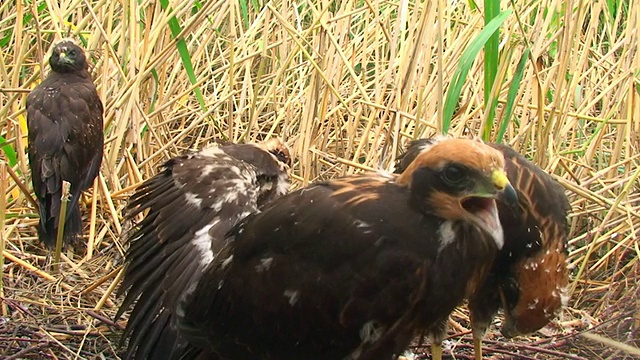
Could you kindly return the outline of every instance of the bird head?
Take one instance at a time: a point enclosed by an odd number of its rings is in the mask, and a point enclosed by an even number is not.
[[[543,249],[532,256],[525,257],[511,267],[512,276],[500,281],[498,289],[505,317],[501,330],[502,335],[509,338],[534,332],[547,325],[567,303],[569,298],[567,293],[568,277],[566,263],[566,253],[561,249]],[[555,246],[561,246],[560,242]]]
[[[464,139],[442,139],[434,142],[422,151],[397,179],[397,183],[409,187],[415,200],[437,216],[450,221],[464,221],[479,227],[492,237],[498,249],[502,247],[504,240],[503,230],[499,219],[496,201],[503,201],[508,204],[517,203],[517,196],[506,175],[504,168],[505,164],[503,154],[478,140]]]
[[[499,206],[499,212],[505,235],[505,246],[498,255],[492,271],[497,281],[495,289],[505,317],[501,331],[505,336],[510,337],[527,334],[538,330],[548,324],[561,310],[568,300],[567,288],[568,284],[567,253],[568,228],[567,217],[570,207],[564,188],[549,175],[522,156],[511,149],[501,145],[492,145],[506,154],[508,175],[518,192],[518,205],[516,209]]]
[[[87,69],[88,67],[85,54],[83,50],[71,40],[67,39],[63,39],[54,45],[49,59],[49,63],[53,71],[60,73],[65,73]]]
[[[278,161],[285,165],[289,168],[291,168],[293,164],[293,160],[290,149],[283,140],[277,137],[273,137],[260,143],[260,146],[270,153],[276,157]]]

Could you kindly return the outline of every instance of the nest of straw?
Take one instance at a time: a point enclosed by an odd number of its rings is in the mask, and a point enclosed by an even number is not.
[[[0,290],[0,358],[40,359],[117,358],[119,334],[126,319],[111,321],[120,301],[114,294],[124,251],[122,209],[135,186],[156,173],[158,165],[189,148],[200,148],[213,140],[254,141],[276,134],[286,139],[297,158],[293,170],[294,186],[359,171],[388,168],[406,141],[439,133],[446,127],[452,136],[480,136],[497,141],[504,122],[504,140],[553,175],[567,190],[572,205],[570,253],[572,300],[559,321],[528,337],[506,341],[493,327],[484,344],[488,357],[615,359],[631,357],[637,349],[640,323],[638,272],[640,253],[637,242],[640,225],[640,96],[637,79],[640,17],[640,1],[597,1],[561,4],[551,0],[502,2],[503,10],[511,9],[501,25],[497,46],[481,52],[477,62],[464,52],[477,42],[489,9],[475,7],[470,1],[353,1],[187,2],[177,0],[135,3],[119,0],[45,0],[34,2],[2,2],[0,9],[0,79],[0,131],[2,147],[0,173],[3,274]],[[47,72],[47,52],[53,40],[69,36],[77,39],[88,51],[93,77],[105,106],[105,154],[100,176],[82,204],[87,236],[63,256],[59,269],[55,272],[36,237],[37,212],[33,203],[26,149],[25,96]],[[463,309],[454,313],[449,344],[456,358],[471,357],[467,315]],[[492,58],[497,65],[494,89],[486,88],[484,77]],[[459,82],[459,92],[453,99],[452,118],[445,118],[447,97]],[[428,352],[418,340],[414,349],[420,359]],[[457,72],[467,62],[467,73]]]

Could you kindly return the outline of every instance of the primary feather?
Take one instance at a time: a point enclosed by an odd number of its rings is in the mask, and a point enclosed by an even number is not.
[[[176,330],[175,315],[179,299],[188,295],[201,276],[202,269],[214,259],[223,245],[225,233],[240,220],[250,214],[258,211],[260,207],[288,191],[289,182],[288,173],[291,160],[287,147],[276,138],[260,144],[230,144],[215,146],[173,158],[164,164],[161,171],[138,187],[130,199],[126,211],[126,219],[133,220],[143,214],[143,218],[126,236],[130,245],[126,255],[125,276],[118,294],[127,293],[117,313],[116,319],[134,305],[121,342],[127,342],[127,349],[123,357],[127,359],[171,359],[184,355],[188,345]]]

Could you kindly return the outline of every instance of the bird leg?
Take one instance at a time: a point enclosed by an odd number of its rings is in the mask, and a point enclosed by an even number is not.
[[[470,309],[470,318],[472,331],[472,335],[474,347],[474,354],[476,360],[482,360],[483,356],[482,351],[482,341],[485,335],[490,324],[490,320],[488,321],[483,321],[479,319],[476,312]]]
[[[442,347],[442,343],[447,334],[447,326],[450,319],[449,315],[445,320],[440,322],[436,327],[431,329],[430,339],[431,343],[431,358],[434,360],[442,360],[443,352]]]
[[[431,354],[432,360],[442,360],[442,346],[441,344],[436,342],[432,342],[431,347]]]
[[[473,336],[474,348],[475,359],[478,360],[482,360],[483,357],[482,352],[482,338],[479,338],[475,336]]]

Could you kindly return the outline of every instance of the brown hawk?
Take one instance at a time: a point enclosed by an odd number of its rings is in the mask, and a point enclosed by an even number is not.
[[[536,331],[550,322],[569,299],[565,289],[568,284],[567,255],[566,251],[568,231],[567,216],[570,206],[563,187],[548,174],[507,145],[489,143],[487,144],[502,153],[505,159],[507,175],[518,196],[518,206],[512,207],[499,203],[498,210],[501,224],[504,231],[504,246],[498,253],[487,278],[467,294],[472,324],[476,358],[481,359],[481,341],[498,310],[502,307],[505,317],[501,331],[504,336],[511,337]],[[395,170],[401,174],[423,151],[429,151],[434,139],[420,139],[410,143],[404,154],[399,157]],[[442,341],[445,332],[442,326],[440,333],[433,334],[436,344]]]
[[[63,180],[70,183],[70,199],[65,221],[64,239],[67,244],[82,233],[82,219],[78,202],[81,192],[91,186],[99,171],[102,159],[104,138],[103,133],[103,106],[89,72],[87,60],[83,50],[70,40],[63,40],[54,45],[49,61],[52,72],[28,95],[26,104],[28,133],[28,151],[34,191],[38,201],[40,219],[38,229],[38,237],[50,250],[55,246],[61,202]]]
[[[356,359],[392,359],[403,352],[417,333],[441,324],[465,296],[467,289],[483,279],[503,241],[503,231],[498,218],[497,198],[515,204],[515,193],[506,177],[502,153],[478,141],[457,139],[443,139],[418,156],[401,175],[381,174],[361,174],[315,184],[274,200],[259,212],[251,214],[234,227],[216,249],[215,255],[188,296],[182,297],[177,310],[179,331],[190,344],[191,357],[200,352],[201,359],[316,359],[321,360]]]
[[[139,186],[129,200],[125,217],[131,221],[144,213],[144,217],[126,236],[130,246],[126,254],[124,280],[118,292],[127,294],[116,316],[116,320],[135,303],[121,341],[129,341],[123,359],[167,359],[180,357],[187,344],[176,331],[175,316],[178,300],[192,291],[203,270],[214,258],[223,246],[226,232],[247,215],[257,212],[261,206],[286,193],[289,187],[289,169],[291,165],[291,155],[286,145],[276,138],[259,144],[229,144],[210,147],[198,152],[190,153],[170,159],[160,172]]]

